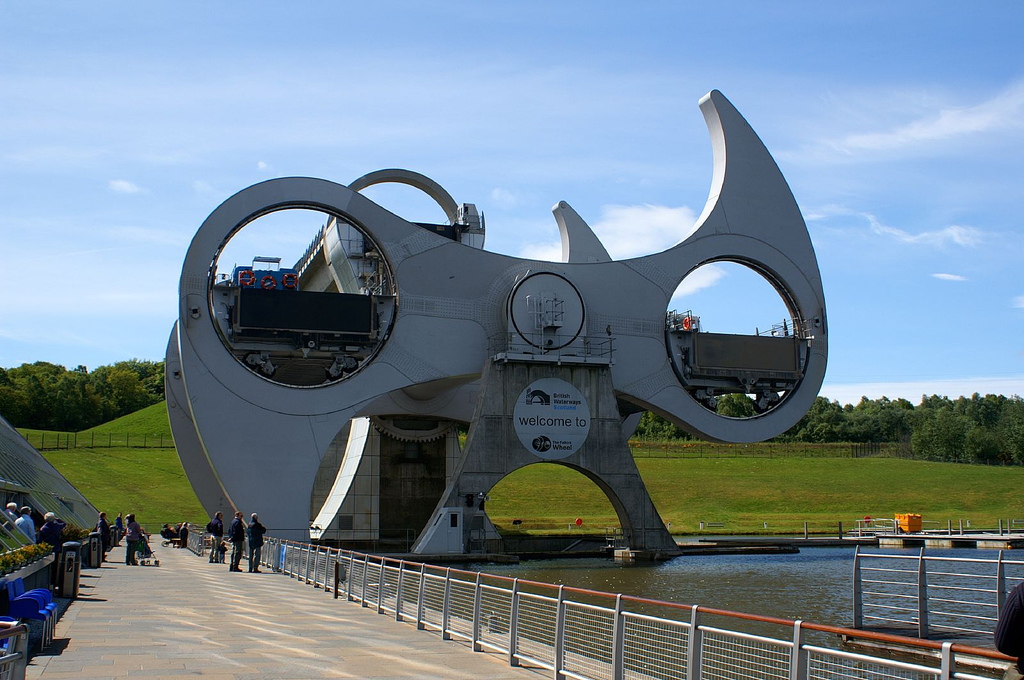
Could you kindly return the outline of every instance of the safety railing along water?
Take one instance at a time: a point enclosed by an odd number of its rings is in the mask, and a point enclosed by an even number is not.
[[[26,667],[28,656],[28,628],[24,625],[14,625],[9,628],[0,627],[0,680],[24,680],[26,676]]]
[[[858,549],[854,558],[853,599],[854,628],[871,627],[908,628],[923,638],[938,635],[984,636],[990,639],[1008,593],[1016,585],[1024,581],[1024,561],[1007,559],[1001,549],[995,558],[968,558],[926,555],[924,547],[918,553],[871,553]]]
[[[326,593],[369,608],[420,629],[439,632],[443,638],[466,641],[473,650],[502,654],[511,666],[526,665],[550,670],[556,680],[653,679],[721,680],[746,677],[788,680],[819,679],[886,679],[890,678],[983,680],[1000,677],[1009,658],[991,650],[955,644],[674,603],[429,565],[410,561],[270,538],[264,548],[261,564],[321,589]]]

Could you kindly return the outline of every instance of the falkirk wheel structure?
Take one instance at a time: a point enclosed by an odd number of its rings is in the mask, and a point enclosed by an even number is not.
[[[484,510],[488,493],[504,476],[527,465],[544,462],[565,465],[585,475],[607,494],[632,549],[670,553],[675,547],[642,482],[626,442],[643,411],[653,411],[700,438],[734,442],[760,441],[785,431],[804,415],[821,387],[827,359],[827,327],[821,278],[807,228],[787,183],[758,136],[721,92],[713,91],[699,101],[713,144],[714,166],[710,197],[696,223],[674,248],[646,256],[614,262],[582,217],[563,201],[552,209],[561,234],[562,262],[535,261],[485,251],[483,220],[474,205],[457,203],[440,185],[414,172],[393,169],[372,173],[347,186],[312,178],[280,178],[256,184],[227,199],[202,223],[187,252],[180,279],[180,310],[167,347],[166,393],[172,431],[185,470],[205,510],[257,512],[275,536],[363,544],[409,541],[420,554],[460,553],[493,548],[497,535]],[[756,272],[775,289],[788,311],[784,332],[745,335],[704,332],[696,316],[667,309],[674,292],[687,273],[713,262],[736,262]],[[325,220],[305,254],[289,268],[269,256],[226,270],[217,264],[230,238],[263,215],[295,209],[317,211]],[[383,208],[359,192],[383,181],[410,184],[432,197],[449,217],[445,225],[411,223]],[[755,404],[754,416],[737,418],[717,413],[718,397],[743,394]],[[459,444],[457,424],[470,423],[464,447]]]

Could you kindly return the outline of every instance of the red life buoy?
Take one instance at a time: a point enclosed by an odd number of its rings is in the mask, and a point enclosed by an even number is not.
[[[689,316],[685,316],[682,321],[682,329],[685,331],[690,331],[693,326],[693,319]]]
[[[238,275],[238,282],[240,286],[248,287],[253,285],[256,277],[252,270],[247,269],[239,272]]]
[[[261,282],[261,287],[266,290],[273,289],[277,287],[277,283],[274,277],[268,274],[262,277]]]
[[[294,273],[285,273],[282,277],[282,284],[284,288],[289,289],[295,289],[297,286],[297,275]]]

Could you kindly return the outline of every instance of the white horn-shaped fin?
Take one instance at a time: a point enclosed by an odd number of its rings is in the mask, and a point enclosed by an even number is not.
[[[562,248],[562,262],[573,263],[588,263],[607,262],[611,261],[609,254],[599,239],[590,227],[568,203],[561,200],[552,210],[560,232]]]
[[[665,251],[632,261],[630,266],[659,285],[669,301],[685,276],[703,264],[725,261],[739,263],[757,272],[780,294],[790,314],[793,333],[805,347],[800,380],[772,410],[747,419],[726,418],[702,406],[680,383],[663,376],[650,376],[620,390],[634,397],[635,402],[671,419],[697,436],[724,441],[760,441],[786,431],[807,412],[823,382],[827,360],[827,328],[822,281],[806,225],[791,191],[769,151],[743,117],[720,92],[712,91],[699,101],[711,137],[714,155],[713,179],[708,201],[692,230],[680,244]],[[645,394],[659,377],[667,385],[653,394]],[[685,310],[688,301],[677,302]]]
[[[784,253],[805,275],[819,297],[824,300],[816,259],[806,225],[788,184],[765,145],[743,117],[721,92],[713,89],[699,101],[711,137],[714,159],[713,178],[708,200],[694,228],[681,245],[715,234],[728,234],[755,238]]]

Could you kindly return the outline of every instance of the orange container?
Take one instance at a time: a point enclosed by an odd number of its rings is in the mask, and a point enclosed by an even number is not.
[[[900,531],[907,533],[917,533],[922,531],[922,515],[914,513],[897,513],[895,516]]]

